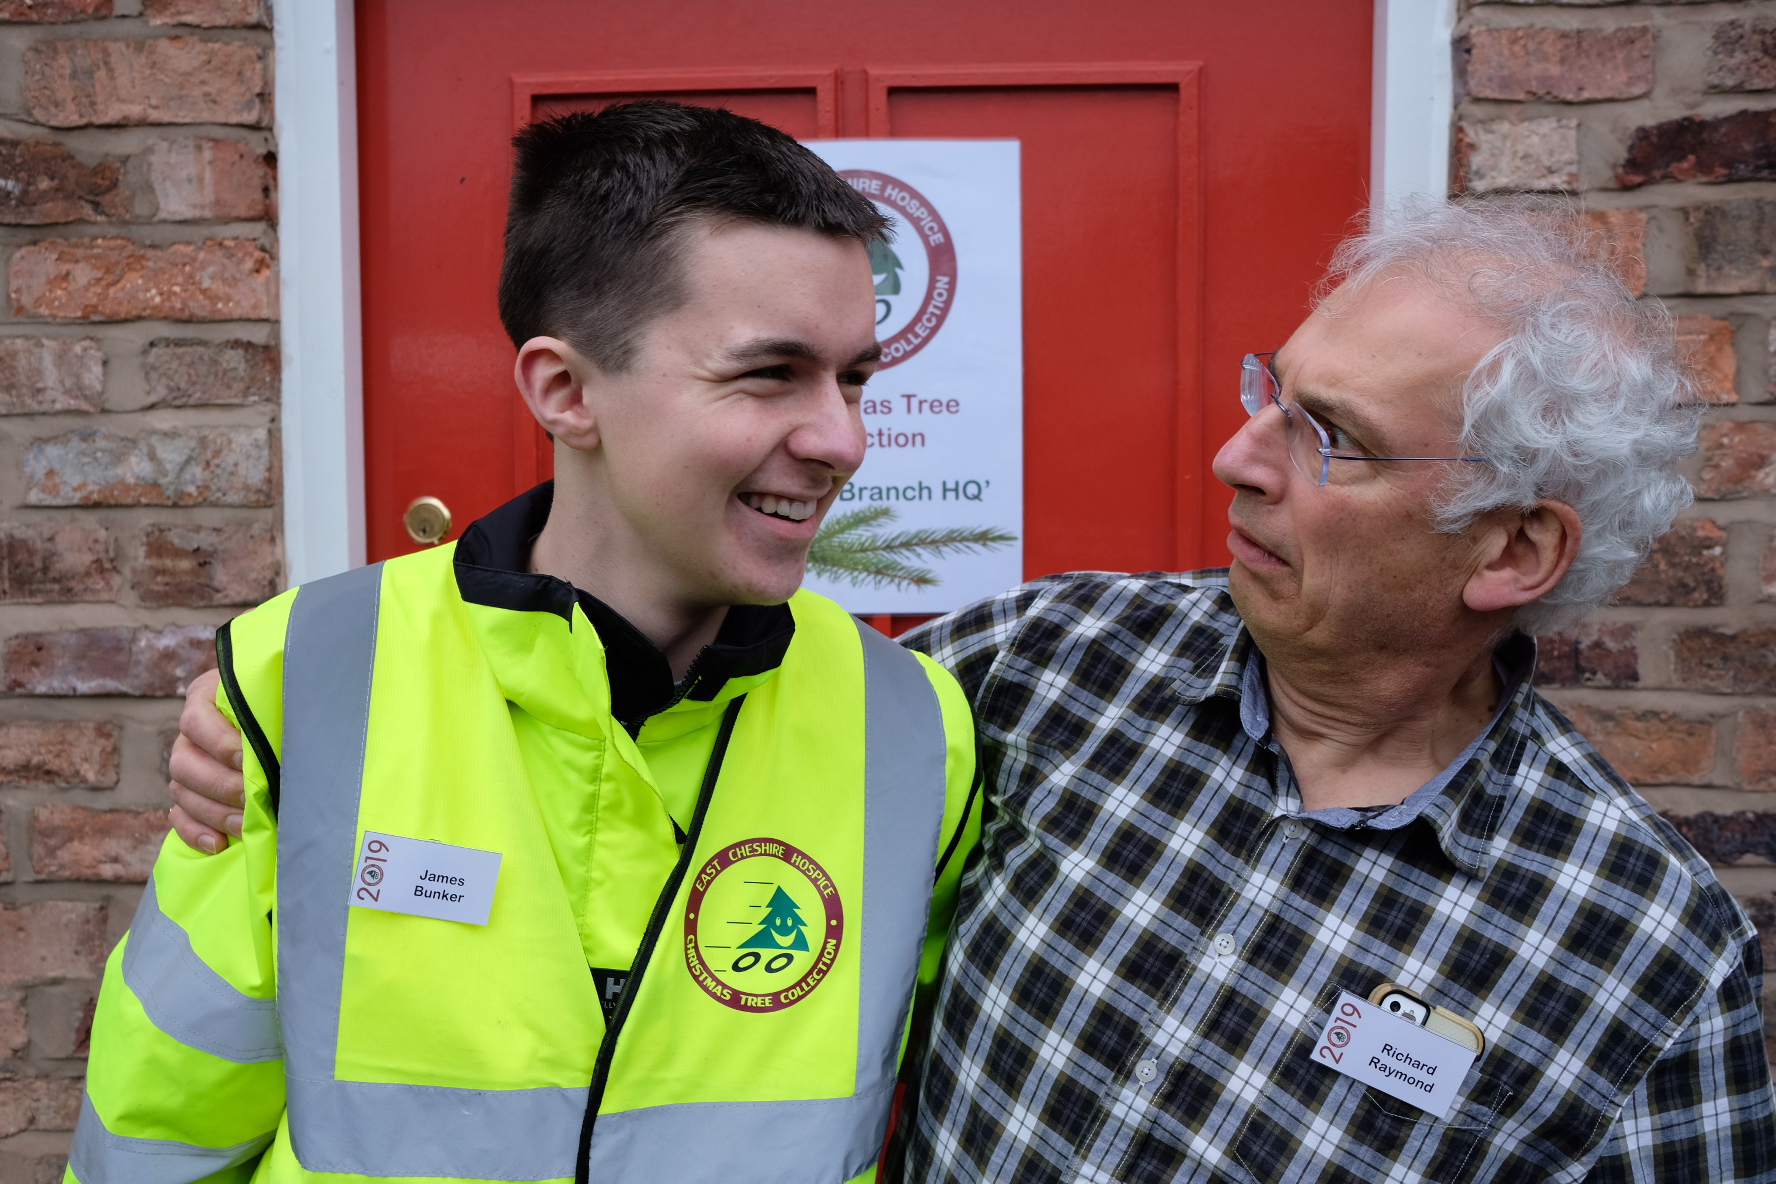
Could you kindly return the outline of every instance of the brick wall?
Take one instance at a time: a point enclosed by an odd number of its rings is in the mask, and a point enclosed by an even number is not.
[[[0,313],[0,854],[0,1184],[58,1180],[78,1101],[92,1001],[104,956],[125,929],[165,826],[164,764],[184,684],[213,661],[213,627],[279,588],[275,192],[270,116],[271,42],[263,0],[0,0],[0,262],[7,301]]]
[[[270,110],[270,40],[263,0],[0,0],[0,259],[8,300],[0,316],[0,914],[0,1184],[57,1180],[76,1109],[92,998],[103,957],[125,929],[164,824],[164,761],[184,683],[210,663],[213,626],[279,587],[275,215]],[[1576,192],[1615,241],[1626,276],[1673,307],[1712,409],[1692,474],[1701,498],[1617,603],[1543,650],[1546,690],[1708,857],[1760,921],[1776,932],[1776,474],[1776,0],[1679,4],[1505,2],[1465,3],[1457,35],[1456,189]]]
[[[1629,780],[1684,832],[1766,931],[1766,960],[1776,964],[1776,683],[1776,217],[1776,2],[1638,4],[1534,1],[1467,3],[1458,28],[1454,187],[1472,192],[1553,191],[1578,194],[1596,222],[1614,234],[1627,276],[1671,307],[1709,406],[1699,454],[1688,467],[1699,498],[1612,607],[1544,647],[1544,688]]]

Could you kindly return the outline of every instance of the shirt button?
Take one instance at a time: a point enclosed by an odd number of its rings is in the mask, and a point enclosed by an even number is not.
[[[1216,936],[1213,940],[1213,947],[1218,957],[1228,959],[1234,955],[1236,948],[1236,942],[1234,936],[1225,932]]]
[[[1138,1063],[1135,1072],[1137,1079],[1144,1084],[1152,1082],[1158,1074],[1157,1060],[1147,1059]]]
[[[1292,818],[1284,821],[1281,829],[1282,837],[1287,841],[1294,841],[1300,837],[1301,831],[1301,824]]]

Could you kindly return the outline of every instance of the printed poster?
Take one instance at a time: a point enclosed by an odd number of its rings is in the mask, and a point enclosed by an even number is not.
[[[1018,141],[868,139],[812,141],[808,145],[891,218],[893,241],[871,252],[883,364],[865,390],[863,422],[869,439],[866,460],[830,510],[811,555],[807,585],[856,613],[943,613],[1012,587],[1023,579],[1021,239]]]

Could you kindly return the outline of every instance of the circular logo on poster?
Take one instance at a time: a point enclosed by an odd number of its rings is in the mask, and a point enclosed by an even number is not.
[[[871,170],[841,170],[839,174],[890,218],[895,241],[870,244],[870,259],[875,280],[877,335],[883,349],[882,370],[914,356],[940,332],[953,306],[956,281],[956,250],[949,230],[936,208],[914,188],[894,176]]]
[[[712,998],[739,1011],[764,1012],[780,1010],[803,1000],[827,978],[842,945],[844,930],[842,902],[835,883],[817,861],[795,846],[773,838],[755,838],[728,845],[695,871],[683,921],[686,966],[695,981]]]

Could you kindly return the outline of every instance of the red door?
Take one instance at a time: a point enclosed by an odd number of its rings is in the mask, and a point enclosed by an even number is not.
[[[494,309],[511,135],[526,120],[644,95],[726,106],[802,137],[1018,138],[1023,148],[1026,571],[1181,569],[1225,561],[1225,494],[1208,470],[1216,448],[1240,423],[1234,375],[1244,352],[1275,348],[1304,313],[1311,283],[1364,201],[1369,153],[1372,0],[1020,0],[1019,4],[923,0],[868,6],[817,0],[651,0],[646,5],[616,0],[361,0],[357,6],[368,536],[372,560],[412,550],[401,515],[415,496],[442,498],[461,527],[548,473],[548,454],[511,387],[512,355]]]

